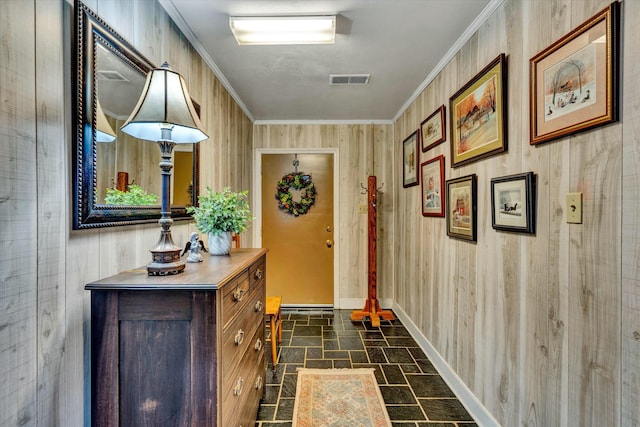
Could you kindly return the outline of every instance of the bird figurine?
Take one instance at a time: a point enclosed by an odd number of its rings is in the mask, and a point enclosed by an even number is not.
[[[199,237],[198,233],[194,232],[190,235],[190,240],[186,244],[181,256],[185,256],[185,253],[190,252],[187,258],[187,262],[194,263],[203,261],[200,251],[208,252],[204,245],[204,243]]]

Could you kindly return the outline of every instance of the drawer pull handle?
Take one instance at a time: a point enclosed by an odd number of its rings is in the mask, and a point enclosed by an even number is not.
[[[260,280],[263,276],[263,271],[261,269],[257,269],[254,273],[254,277],[256,280]]]
[[[243,342],[245,333],[244,332],[242,329],[239,329],[234,339],[236,345],[240,345]]]
[[[263,380],[261,374],[257,379],[255,385],[255,389],[257,390],[261,388],[263,383]]]
[[[261,301],[257,301],[254,307],[254,310],[256,313],[262,311],[263,306],[263,302]]]
[[[233,391],[234,396],[239,396],[242,392],[244,381],[241,376],[239,378]]]
[[[237,287],[233,294],[233,297],[234,301],[238,302],[241,301],[244,295],[244,290]]]
[[[260,351],[262,348],[262,342],[260,338],[258,338],[255,343],[254,348],[256,351]]]

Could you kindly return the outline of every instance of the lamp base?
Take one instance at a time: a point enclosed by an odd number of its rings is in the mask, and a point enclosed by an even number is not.
[[[174,244],[169,230],[162,230],[160,239],[155,247],[149,251],[152,253],[152,262],[147,265],[147,271],[149,276],[159,276],[172,275],[180,273],[185,269],[185,262],[181,260],[180,254],[181,249]]]
[[[152,255],[153,261],[147,265],[147,271],[149,276],[159,276],[172,275],[180,273],[185,269],[185,263],[180,260],[180,248],[175,251],[151,251]],[[157,260],[162,259],[162,262]]]

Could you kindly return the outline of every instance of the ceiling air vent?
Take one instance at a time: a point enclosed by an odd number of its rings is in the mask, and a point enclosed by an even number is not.
[[[330,85],[364,85],[368,84],[370,78],[370,74],[331,74],[330,77]]]
[[[117,81],[127,81],[129,80],[122,75],[122,74],[117,71],[105,70],[98,70],[97,75],[98,73],[98,79],[100,80]]]

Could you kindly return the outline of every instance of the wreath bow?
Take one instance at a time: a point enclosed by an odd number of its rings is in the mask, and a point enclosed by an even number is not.
[[[275,197],[278,201],[278,207],[286,213],[295,216],[303,215],[308,213],[309,209],[314,205],[317,192],[314,184],[311,179],[310,175],[301,172],[297,173],[292,173],[284,175],[277,183],[277,192]],[[301,196],[300,201],[294,201],[293,196],[290,190],[292,188],[301,192]]]

